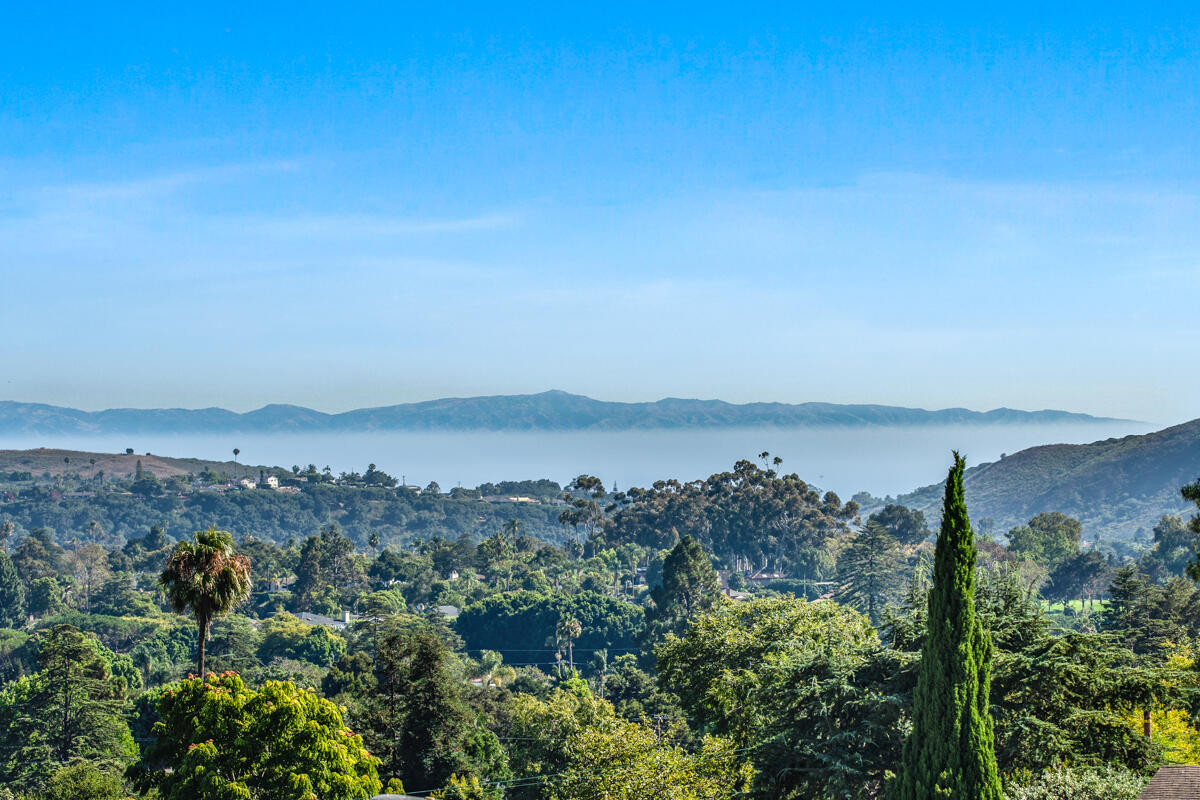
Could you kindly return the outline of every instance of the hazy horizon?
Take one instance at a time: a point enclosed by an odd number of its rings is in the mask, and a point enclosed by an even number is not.
[[[730,469],[737,459],[754,459],[765,450],[783,458],[783,472],[795,472],[813,485],[838,492],[845,499],[864,489],[878,496],[908,492],[942,480],[952,449],[961,450],[973,466],[1036,445],[1093,442],[1113,436],[1147,433],[1146,425],[1120,422],[1029,425],[964,425],[801,428],[617,431],[394,431],[340,434],[322,433],[221,434],[13,435],[0,438],[0,449],[28,449],[42,447],[118,453],[131,446],[137,454],[229,461],[233,447],[239,447],[239,463],[289,468],[293,464],[330,465],[335,472],[363,471],[369,463],[419,486],[435,480],[445,492],[458,483],[471,488],[484,482],[550,478],[564,485],[579,474],[593,474],[621,488],[646,487],[660,479],[692,480]]]

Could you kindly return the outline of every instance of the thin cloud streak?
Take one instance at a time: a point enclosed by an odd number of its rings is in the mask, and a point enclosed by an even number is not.
[[[47,203],[69,202],[84,203],[119,200],[132,201],[154,199],[171,196],[191,187],[239,181],[258,176],[297,171],[301,167],[297,161],[271,161],[266,162],[222,165],[185,170],[124,181],[67,184],[41,187],[36,194]]]

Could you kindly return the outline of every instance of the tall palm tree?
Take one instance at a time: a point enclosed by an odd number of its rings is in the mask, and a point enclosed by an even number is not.
[[[205,645],[210,625],[215,617],[226,614],[249,597],[251,586],[249,557],[235,553],[233,539],[230,533],[210,527],[207,531],[195,531],[195,543],[181,540],[171,551],[159,580],[173,609],[179,614],[190,610],[199,625],[198,664],[200,677],[206,681],[205,662]]]
[[[556,636],[559,641],[565,643],[568,653],[568,660],[570,668],[574,670],[573,651],[573,643],[582,633],[582,628],[579,621],[570,617],[566,617],[559,620],[556,626]]]

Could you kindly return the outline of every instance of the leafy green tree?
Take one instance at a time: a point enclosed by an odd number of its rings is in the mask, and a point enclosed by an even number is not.
[[[1172,578],[1186,575],[1189,563],[1197,557],[1197,546],[1200,542],[1200,538],[1180,516],[1164,515],[1152,529],[1154,546],[1141,557],[1142,569],[1154,579],[1161,582]]]
[[[946,483],[942,524],[936,547],[932,589],[928,601],[928,627],[914,699],[912,732],[905,746],[895,790],[897,800],[932,800],[939,797],[953,797],[959,800],[999,800],[1002,796],[994,749],[994,736],[989,704],[992,643],[974,609],[976,548],[963,493],[964,460],[956,453]]]
[[[26,617],[26,602],[25,589],[10,558],[7,553],[0,549],[0,627],[20,627],[24,625]]]
[[[483,725],[465,702],[465,682],[448,647],[429,627],[402,627],[383,639],[374,658],[374,681],[364,683],[372,690],[353,715],[372,749],[382,760],[381,770],[386,777],[399,779],[411,790],[427,790],[445,786],[452,775],[497,779],[509,776],[503,751],[496,736]]]
[[[249,558],[234,552],[233,537],[227,532],[211,528],[206,531],[196,531],[195,542],[180,541],[172,550],[159,580],[173,609],[179,614],[190,610],[199,627],[197,664],[201,680],[206,679],[205,664],[205,650],[209,629],[213,619],[231,611],[248,598],[251,588]]]
[[[111,657],[97,641],[66,625],[50,628],[41,635],[37,673],[6,688],[0,707],[4,746],[0,779],[14,787],[43,786],[57,767],[85,760],[108,770],[121,770],[137,752],[124,717],[128,705],[124,682],[114,677],[108,663]]]
[[[573,742],[587,729],[606,731],[616,730],[618,721],[612,705],[593,696],[583,681],[569,678],[564,684],[566,689],[554,688],[544,700],[527,693],[519,693],[514,697],[511,722],[506,732],[509,743],[510,764],[515,774],[523,776],[558,775],[570,768],[574,754]],[[531,800],[548,796],[541,786],[525,782],[510,786],[507,793],[517,800]]]
[[[447,786],[431,793],[430,796],[436,800],[498,800],[503,796],[499,787],[482,784],[476,776],[461,777],[457,775],[452,775]]]
[[[889,504],[869,517],[867,522],[874,522],[880,525],[902,545],[913,545],[918,544],[928,538],[931,532],[927,525],[924,513],[898,504]]]
[[[844,797],[878,797],[886,772],[894,768],[901,738],[902,698],[911,688],[905,681],[912,671],[904,658],[883,649],[864,615],[840,604],[788,598],[760,598],[744,602],[725,604],[694,619],[682,639],[669,635],[657,651],[661,683],[676,694],[696,727],[730,738],[737,747],[749,749],[757,770],[756,795],[774,798]]]
[[[877,622],[884,605],[896,595],[902,583],[905,570],[905,562],[896,539],[878,521],[869,521],[840,554],[837,561],[837,587],[835,595],[838,600],[866,613],[873,623]]]
[[[331,524],[322,529],[319,536],[308,537],[301,549],[299,563],[296,569],[297,579],[294,588],[300,610],[310,610],[315,608],[319,598],[331,589],[338,593],[345,591],[360,582],[362,576],[353,556],[354,549],[352,541],[342,533],[336,524]],[[337,608],[326,608],[321,610],[337,613]]]
[[[656,650],[659,680],[676,695],[694,722],[700,727],[731,738],[742,747],[758,742],[772,706],[769,687],[778,688],[770,671],[795,654],[809,654],[827,660],[858,659],[879,640],[866,618],[858,612],[831,602],[815,603],[793,598],[756,598],[743,602],[723,604],[694,618],[682,638],[669,634]]]
[[[1098,595],[1102,595],[1107,588],[1112,571],[1103,555],[1095,550],[1089,550],[1076,553],[1065,558],[1050,574],[1044,593],[1048,600],[1064,602],[1077,599],[1093,599]]]
[[[666,800],[724,800],[747,793],[754,775],[752,767],[730,741],[714,737],[705,737],[698,752],[692,753],[680,746],[663,742],[649,727],[620,719],[611,730],[589,728],[584,730],[570,743],[574,756],[554,791],[554,796],[563,800],[590,800],[599,796],[613,800],[639,800],[650,797]]]
[[[720,581],[707,553],[691,536],[684,536],[663,561],[662,583],[651,590],[654,607],[648,615],[644,641],[654,642],[667,633],[680,633],[695,614],[713,607],[721,600]]]
[[[40,577],[56,577],[64,572],[65,551],[55,543],[52,531],[44,527],[39,527],[32,530],[28,536],[21,540],[14,550],[12,560],[23,581],[27,584]]]
[[[91,608],[93,613],[115,616],[157,616],[160,612],[152,594],[138,591],[135,585],[135,576],[127,572],[118,572],[98,586],[92,593]]]
[[[640,668],[635,653],[616,655],[603,674],[603,698],[612,703],[617,714],[626,719],[635,721],[653,718],[683,720],[685,715],[675,694],[661,688],[652,674]]]
[[[1048,569],[1053,569],[1065,559],[1079,551],[1082,534],[1082,523],[1060,512],[1042,512],[1033,517],[1027,525],[1014,528],[1007,534],[1010,551],[1027,558]]]
[[[256,652],[259,641],[259,633],[255,629],[249,618],[239,614],[231,614],[213,621],[207,655],[211,658],[216,672],[231,670],[245,672],[260,665]]]
[[[682,536],[689,536],[734,567],[767,566],[790,568],[794,577],[821,581],[832,564],[819,557],[830,541],[847,533],[846,522],[859,514],[856,502],[842,503],[834,492],[821,493],[794,474],[782,475],[765,465],[762,469],[749,460],[739,460],[730,471],[711,475],[706,480],[684,483],[674,480],[656,482],[651,489],[634,489],[612,496],[611,516],[605,525],[604,538],[611,545],[635,543],[656,549],[674,547]]]
[[[35,616],[44,616],[57,613],[64,608],[62,601],[62,588],[54,578],[37,578],[29,586],[29,613]]]
[[[123,787],[119,773],[103,770],[87,761],[74,763],[61,768],[55,772],[39,795],[39,800],[122,800],[128,796]]]
[[[300,800],[313,797],[366,800],[381,790],[376,759],[367,752],[360,737],[347,728],[335,704],[290,682],[268,681],[257,691],[247,688],[239,676],[228,672],[209,681],[189,679],[162,693],[158,708],[160,719],[153,728],[155,738],[129,773],[141,791],[156,790],[164,800]]]
[[[1109,589],[1110,598],[1101,620],[1102,629],[1115,635],[1136,655],[1161,654],[1171,640],[1181,638],[1183,632],[1177,620],[1171,619],[1166,607],[1166,595],[1164,587],[1154,584],[1132,564],[1118,568],[1113,574],[1112,584]]]
[[[526,780],[510,784],[506,793],[517,800],[544,798],[570,800],[600,797],[621,798],[655,797],[694,800],[738,796],[747,790],[753,772],[736,746],[730,740],[706,737],[692,753],[670,741],[675,729],[657,731],[643,724],[620,719],[609,702],[595,698],[581,680],[567,680],[565,689],[555,689],[545,701],[523,693],[515,697],[510,728],[512,764],[519,775],[556,777],[552,780]]]

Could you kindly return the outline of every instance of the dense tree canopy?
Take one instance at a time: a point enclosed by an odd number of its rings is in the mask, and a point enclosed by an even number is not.
[[[361,797],[380,788],[459,800],[593,800],[599,791],[615,797],[877,800],[897,788],[911,731],[957,715],[922,712],[931,690],[918,691],[921,664],[982,665],[982,633],[991,641],[990,682],[978,680],[970,707],[992,714],[996,771],[1008,796],[1024,800],[1124,798],[1158,763],[1200,758],[1200,731],[1192,720],[1200,685],[1200,590],[1183,576],[1200,532],[1170,515],[1125,541],[1100,541],[1062,515],[1040,514],[1007,547],[983,539],[971,554],[965,510],[953,513],[955,582],[933,581],[925,517],[912,509],[880,503],[864,525],[854,507],[778,471],[779,462],[766,455],[704,480],[616,492],[587,474],[567,485],[495,484],[488,491],[536,496],[544,503],[483,503],[474,489],[443,495],[396,486],[378,469],[342,475],[296,465],[288,494],[249,489],[197,492],[182,479],[160,479],[139,494],[69,492],[79,481],[21,476],[20,496],[0,503],[18,512],[0,534],[13,567],[0,575],[0,660],[0,782],[33,800],[210,797]],[[183,680],[201,653],[195,624],[170,612],[172,598],[155,579],[178,549],[167,529],[200,510],[245,514],[241,544],[223,539],[222,558],[250,557],[246,602],[211,620],[205,651],[214,681]],[[948,628],[962,635],[954,652],[929,656]],[[57,530],[31,528],[33,509],[48,510]],[[957,624],[970,615],[937,612],[973,604],[976,624]],[[274,517],[311,504],[311,519]],[[960,749],[967,761],[983,752],[970,743]]]
[[[208,684],[193,678],[162,694],[157,711],[161,721],[154,724],[154,741],[131,771],[140,789],[156,789],[164,800],[309,800],[313,797],[366,800],[380,790],[375,760],[363,746],[362,739],[347,729],[338,708],[328,700],[284,682],[268,682],[256,691],[247,687],[238,675],[224,674]]]

